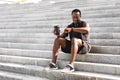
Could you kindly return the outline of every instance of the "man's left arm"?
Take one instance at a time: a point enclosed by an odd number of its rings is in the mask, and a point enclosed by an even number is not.
[[[88,23],[84,22],[82,27],[78,28],[65,28],[64,32],[66,33],[70,33],[72,31],[80,33],[89,33],[90,32],[90,28]]]
[[[71,29],[75,32],[84,33],[89,33],[90,32],[90,28],[88,23],[84,22],[82,27],[80,28],[73,28]]]

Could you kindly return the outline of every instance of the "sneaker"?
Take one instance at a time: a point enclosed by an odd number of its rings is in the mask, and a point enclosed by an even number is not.
[[[49,66],[50,69],[58,69],[57,65],[54,63],[50,63]]]
[[[74,66],[70,64],[69,64],[61,71],[64,72],[71,72],[75,71]]]

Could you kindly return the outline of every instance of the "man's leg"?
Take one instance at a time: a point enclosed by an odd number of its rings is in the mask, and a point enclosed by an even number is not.
[[[74,71],[74,67],[73,64],[76,58],[77,52],[78,52],[78,48],[82,46],[82,40],[80,39],[73,38],[71,42],[71,58],[69,64],[61,71],[64,72],[69,71],[67,72],[72,71]]]
[[[73,65],[74,61],[75,61],[78,50],[78,48],[82,46],[83,44],[82,45],[82,40],[80,39],[73,38],[71,44],[71,56],[70,63],[69,64]]]
[[[54,42],[53,49],[53,53],[52,62],[55,63],[56,63],[57,58],[59,51],[61,45],[64,49],[66,46],[66,40],[63,38],[56,38]]]

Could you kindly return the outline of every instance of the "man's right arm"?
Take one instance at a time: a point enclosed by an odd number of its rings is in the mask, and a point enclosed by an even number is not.
[[[58,37],[64,38],[68,36],[68,31],[65,30],[68,28],[70,28],[70,25],[68,25],[64,30],[64,32]]]
[[[66,30],[66,27],[64,31],[61,35],[57,35],[58,39],[59,37],[64,38],[68,36],[68,32],[67,34],[65,30]],[[68,26],[67,29],[69,26],[68,24]]]
[[[68,36],[68,33],[63,33],[59,36],[58,37],[64,38]]]

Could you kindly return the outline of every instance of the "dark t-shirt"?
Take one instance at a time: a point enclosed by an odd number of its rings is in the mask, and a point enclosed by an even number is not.
[[[85,41],[89,42],[89,33],[81,33],[72,31],[68,34],[64,34],[67,36],[69,35],[71,41],[72,38],[77,38],[82,40]],[[84,27],[85,22],[84,21],[80,21],[79,23],[75,25],[76,24],[72,23],[70,25],[69,24],[67,28],[79,28]]]

